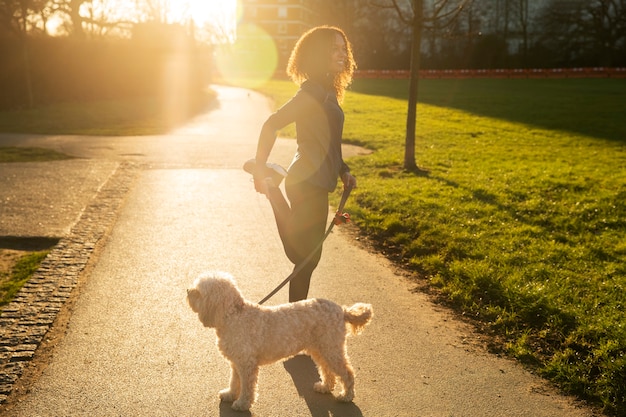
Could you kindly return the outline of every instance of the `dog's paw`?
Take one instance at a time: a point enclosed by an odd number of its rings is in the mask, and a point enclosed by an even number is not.
[[[219,398],[223,401],[228,402],[232,402],[236,400],[237,398],[237,394],[233,392],[229,389],[224,389],[219,392]]]
[[[352,402],[354,398],[354,392],[343,392],[335,398],[341,402]]]
[[[321,393],[324,394],[330,393],[331,391],[328,386],[324,383],[320,381],[315,383],[313,388],[315,392]]]
[[[238,401],[233,402],[232,407],[233,410],[240,411],[247,411],[251,408],[251,403],[248,401],[236,400]]]

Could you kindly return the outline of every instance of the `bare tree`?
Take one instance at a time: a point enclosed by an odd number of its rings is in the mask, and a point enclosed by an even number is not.
[[[167,17],[169,11],[169,7],[167,2],[163,0],[144,0],[142,1],[138,1],[138,7],[142,9],[146,16],[146,21],[163,24],[169,23]]]
[[[516,0],[517,15],[517,19],[522,39],[522,56],[525,63],[528,55],[529,43],[529,24],[530,20],[529,5],[529,0]]]
[[[85,38],[85,33],[83,25],[84,19],[80,13],[80,9],[83,4],[92,1],[90,0],[52,0],[51,2],[53,10],[60,15],[66,17],[67,19],[68,32],[73,36],[80,38]]]
[[[130,36],[130,30],[134,24],[140,21],[141,12],[138,7],[132,8],[127,5],[120,13],[120,2],[123,0],[48,0],[47,2],[53,13],[62,18],[65,22],[66,31],[72,36],[81,39],[88,37],[99,37],[116,35],[121,36]]]
[[[425,29],[441,29],[452,24],[456,20],[463,8],[470,4],[473,0],[390,0],[385,3],[374,5],[381,8],[391,8],[395,10],[400,20],[411,28],[412,35],[411,40],[411,50],[410,73],[408,105],[405,144],[404,169],[422,174],[429,173],[425,169],[418,167],[415,156],[416,138],[417,102],[419,87],[419,71],[421,67],[420,59],[423,33]]]
[[[585,3],[584,14],[581,18],[579,24],[581,33],[586,34],[591,40],[590,44],[594,52],[590,54],[596,59],[593,59],[601,65],[609,66],[616,65],[618,60],[623,60],[623,56],[624,46],[626,42],[626,0],[595,0]]]
[[[551,0],[543,6],[541,15],[543,42],[554,54],[552,65],[575,65],[586,66],[591,65],[614,66],[624,65],[626,48],[626,0]]]
[[[37,31],[45,31],[45,20],[42,28],[42,18],[48,15],[46,12],[48,0],[0,0],[0,26],[6,31],[15,35],[22,36],[30,32]]]

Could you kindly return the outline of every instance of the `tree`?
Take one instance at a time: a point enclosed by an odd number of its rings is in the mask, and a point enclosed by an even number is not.
[[[525,63],[528,55],[529,43],[529,25],[530,21],[529,4],[529,0],[515,0],[516,12],[517,20],[521,34],[522,38],[522,56]]]
[[[427,29],[443,29],[450,25],[456,20],[463,8],[470,4],[473,0],[390,0],[390,2],[375,5],[381,8],[392,8],[403,23],[411,28],[411,47],[409,93],[406,128],[404,162],[403,166],[405,170],[412,171],[422,175],[429,172],[417,166],[415,155],[416,139],[417,104],[417,99],[419,88],[419,71],[421,67],[420,61],[423,31]]]
[[[62,15],[65,15],[69,21],[69,25],[70,27],[69,32],[71,35],[81,39],[85,37],[85,32],[83,26],[83,18],[80,13],[80,9],[83,4],[92,0],[52,0],[54,10]]]
[[[47,0],[0,0],[0,28],[7,32],[21,37],[32,31],[41,29],[45,32],[45,17],[48,15]],[[42,22],[40,18],[44,18],[44,27],[38,27],[38,23]]]
[[[586,34],[591,39],[589,54],[595,61],[604,66],[610,66],[623,64],[624,60],[623,56],[626,42],[626,0],[594,0],[586,3],[583,10],[583,15],[580,20],[580,32]]]
[[[542,23],[544,28],[542,43],[549,49],[555,52],[556,59],[552,65],[583,66],[618,66],[626,64],[626,0],[552,0],[543,7],[541,15]]]

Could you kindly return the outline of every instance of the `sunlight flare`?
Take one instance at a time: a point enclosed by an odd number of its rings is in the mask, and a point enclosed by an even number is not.
[[[184,21],[191,20],[198,26],[211,25],[230,26],[234,25],[237,2],[236,0],[167,0],[168,12],[168,20],[173,21]]]
[[[257,25],[249,24],[241,24],[237,30],[237,40],[231,45],[222,45],[216,56],[216,64],[220,75],[225,81],[250,88],[254,88],[264,84],[273,76],[278,64],[278,53],[276,45],[272,37],[264,30]]]

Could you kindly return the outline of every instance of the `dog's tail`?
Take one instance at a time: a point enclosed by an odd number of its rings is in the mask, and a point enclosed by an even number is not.
[[[344,319],[351,334],[355,335],[360,333],[366,325],[370,322],[373,315],[372,305],[363,303],[357,303],[350,307],[343,306],[344,315]]]

